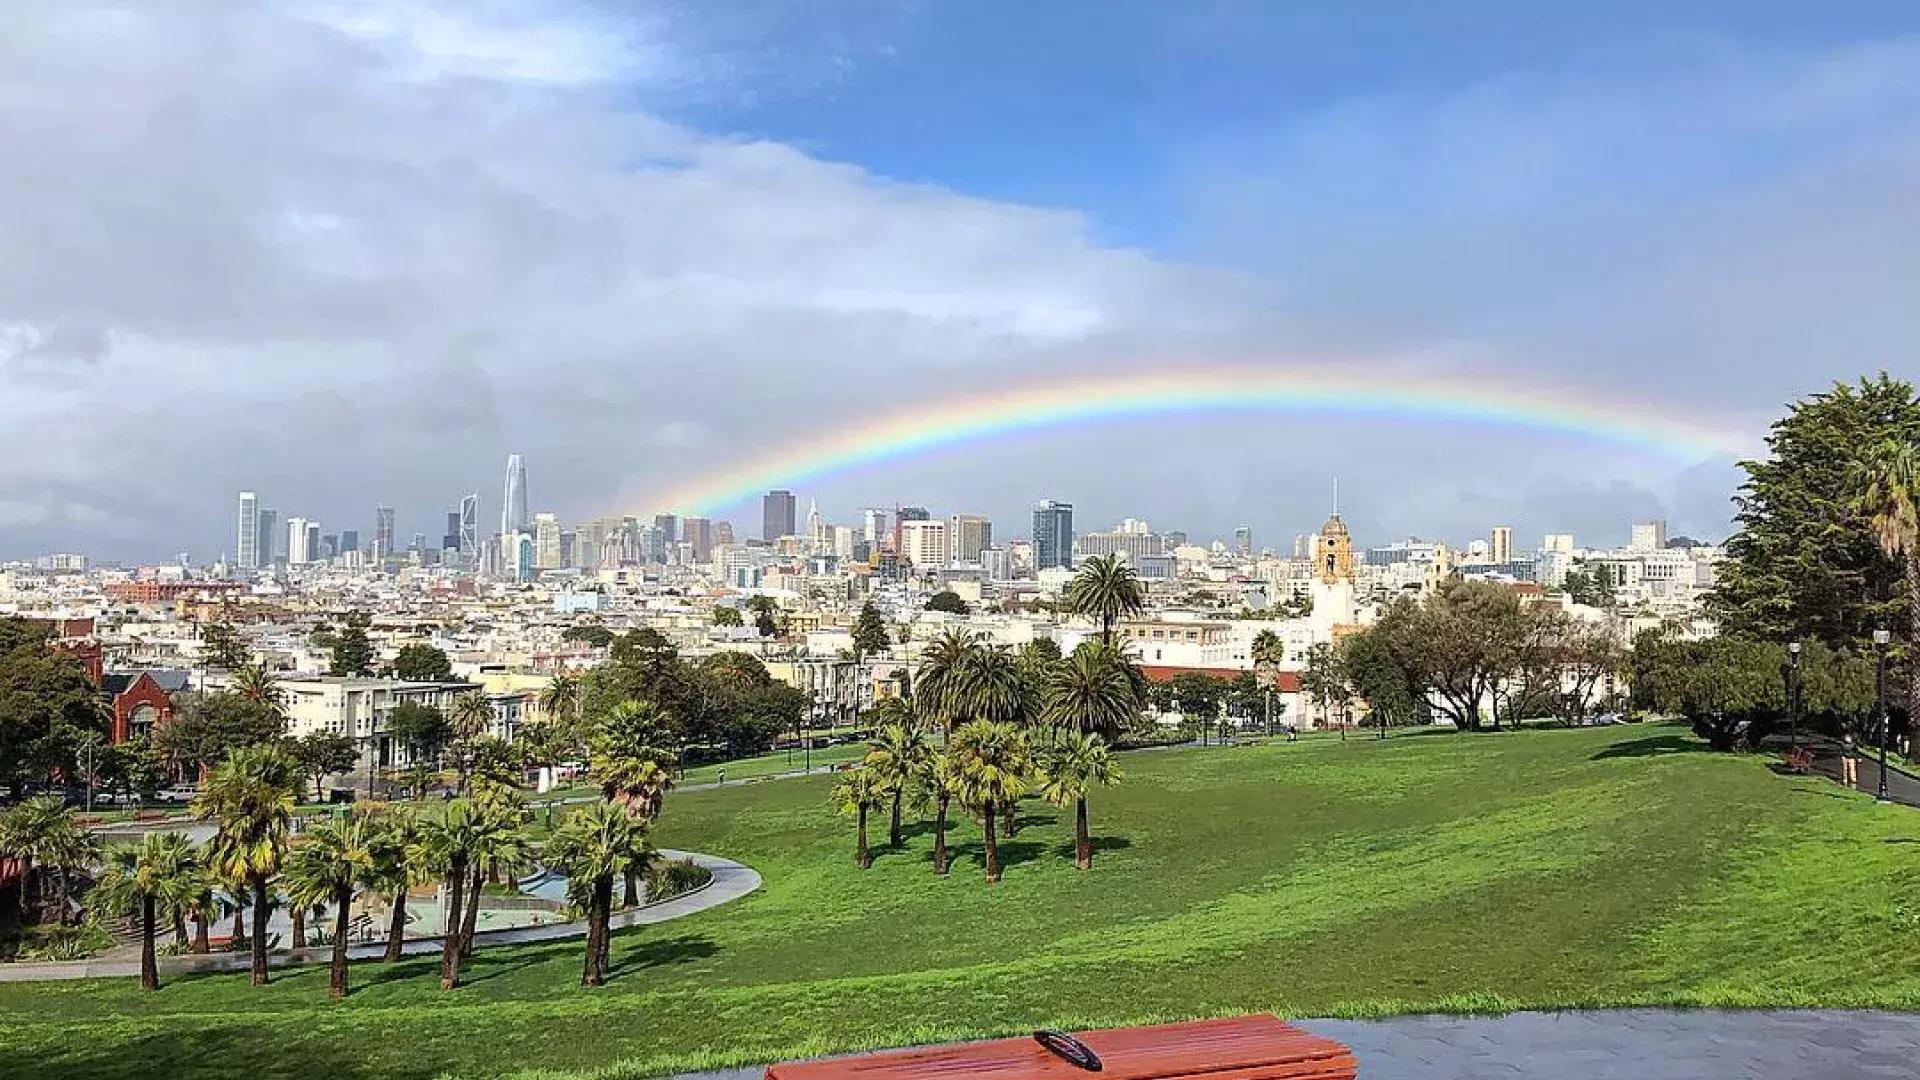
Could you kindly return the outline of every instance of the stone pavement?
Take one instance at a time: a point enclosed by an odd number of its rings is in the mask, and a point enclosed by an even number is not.
[[[718,856],[661,849],[661,854],[670,859],[688,858],[709,869],[713,877],[705,887],[667,900],[612,914],[609,922],[613,929],[664,922],[723,904],[759,889],[761,876],[745,865]],[[131,961],[114,959],[0,964],[0,983],[111,977],[138,977],[138,957]],[[476,947],[546,941],[584,936],[587,925],[582,921],[476,932]],[[191,972],[248,970],[251,958],[243,952],[162,957],[158,960],[162,976]],[[300,950],[295,957],[283,952],[269,955],[270,966],[278,967],[297,962],[328,962],[331,947],[319,946]],[[411,939],[403,944],[403,955],[439,955],[442,943],[438,937]],[[384,955],[384,943],[350,947],[350,959],[374,959]]]
[[[1835,1080],[1920,1077],[1920,1015],[1854,1011],[1751,1011],[1632,1009],[1481,1016],[1416,1016],[1371,1020],[1304,1020],[1298,1026],[1347,1044],[1355,1050],[1363,1080],[1483,1080],[1526,1077],[1541,1080]],[[758,1080],[764,1070],[756,1067],[687,1074],[677,1080]]]

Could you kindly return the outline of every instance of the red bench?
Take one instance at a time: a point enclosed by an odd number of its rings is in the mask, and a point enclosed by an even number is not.
[[[1783,756],[1783,763],[1788,772],[1799,773],[1809,772],[1813,764],[1815,756],[1811,748],[1804,747],[1792,747]]]
[[[1225,1019],[1092,1031],[1072,1035],[1044,1032],[1028,1037],[777,1064],[765,1069],[766,1080],[922,1080],[941,1077],[962,1077],[966,1080],[1095,1080],[1167,1080],[1204,1077],[1208,1080],[1352,1080],[1358,1073],[1353,1051],[1336,1041],[1307,1033],[1268,1014]]]

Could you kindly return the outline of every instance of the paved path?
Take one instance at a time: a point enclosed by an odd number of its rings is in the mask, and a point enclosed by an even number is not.
[[[1891,753],[1888,758],[1887,779],[1889,801],[1920,808],[1920,778],[1914,774],[1913,767]],[[1812,771],[1838,783],[1842,774],[1841,758],[1842,746],[1838,741],[1821,736],[1802,735],[1802,741],[1816,752]],[[1874,747],[1862,746],[1857,749],[1856,788],[1870,795],[1877,794],[1880,771],[1878,752]]]
[[[1714,1077],[1745,1080],[1890,1080],[1920,1076],[1920,1015],[1849,1011],[1744,1011],[1638,1009],[1516,1014],[1493,1017],[1418,1016],[1373,1020],[1305,1020],[1298,1025],[1354,1048],[1364,1080],[1488,1080],[1501,1077],[1546,1080],[1701,1080]],[[756,1067],[688,1074],[677,1080],[759,1080],[764,1070]]]
[[[615,929],[664,922],[723,904],[757,890],[762,882],[759,874],[745,865],[716,856],[662,849],[661,854],[671,859],[689,858],[710,870],[713,878],[704,888],[667,900],[612,914],[609,925]],[[14,982],[138,976],[138,956],[131,960],[105,960],[0,964],[0,982]],[[548,941],[583,936],[587,927],[583,921],[477,932],[474,943],[480,947]],[[245,953],[213,953],[159,958],[161,975],[199,972],[248,970],[251,958]],[[331,949],[323,946],[299,950],[297,954],[275,953],[268,958],[273,967],[304,962],[327,962]],[[410,939],[403,944],[404,955],[438,955],[442,945],[438,938]],[[350,959],[374,959],[384,955],[384,943],[350,947]]]

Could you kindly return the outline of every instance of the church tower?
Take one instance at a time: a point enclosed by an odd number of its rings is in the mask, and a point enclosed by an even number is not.
[[[1352,537],[1338,510],[1337,477],[1334,481],[1331,514],[1315,538],[1313,547],[1314,569],[1310,587],[1313,608],[1309,620],[1315,642],[1332,642],[1341,630],[1357,624],[1358,614],[1355,596],[1355,577]]]

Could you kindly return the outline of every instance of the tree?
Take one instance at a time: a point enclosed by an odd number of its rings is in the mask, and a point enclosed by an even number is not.
[[[949,732],[962,714],[962,686],[967,676],[966,668],[971,663],[978,640],[975,634],[960,628],[949,628],[936,636],[922,653],[912,692],[916,716]]]
[[[474,743],[488,732],[497,718],[493,706],[484,693],[473,691],[458,695],[453,701],[447,717],[450,738],[458,753],[458,765],[461,771],[460,786],[464,789],[470,769]]]
[[[1581,561],[1577,561],[1568,572],[1562,584],[1562,589],[1573,603],[1593,607],[1610,609],[1617,603],[1613,575],[1603,566],[1589,565]]]
[[[598,623],[570,627],[561,633],[562,641],[583,643],[595,648],[605,649],[611,645],[615,636],[607,627]]]
[[[1097,734],[1111,740],[1132,727],[1142,705],[1137,687],[1128,670],[1128,662],[1118,650],[1099,642],[1089,641],[1076,648],[1072,656],[1055,667],[1044,689],[1044,718],[1055,728],[1069,732]]]
[[[831,799],[843,813],[857,816],[857,835],[856,866],[863,871],[872,864],[868,841],[868,816],[871,809],[884,805],[895,792],[873,767],[864,764],[846,772],[831,793]]]
[[[316,800],[325,800],[323,784],[325,777],[350,771],[359,762],[359,755],[352,737],[322,732],[315,732],[299,738],[288,740],[286,748],[297,762],[300,774],[313,782]]]
[[[393,741],[405,749],[412,760],[434,760],[453,737],[452,728],[439,709],[411,700],[405,700],[394,705],[387,713],[388,732]],[[423,797],[423,792],[415,791],[414,797]]]
[[[358,889],[375,878],[377,864],[375,830],[358,814],[338,822],[326,822],[308,829],[287,856],[284,879],[289,904],[300,910],[325,903],[331,907],[333,919],[330,965],[330,996],[339,1000],[348,994],[348,933],[351,904]]]
[[[1770,429],[1767,459],[1740,463],[1748,477],[1735,498],[1737,531],[1726,543],[1727,558],[1716,567],[1710,608],[1727,634],[1771,641],[1821,641],[1834,648],[1866,649],[1873,629],[1904,625],[1909,606],[1903,568],[1876,539],[1860,481],[1873,471],[1869,460],[1889,443],[1911,445],[1920,440],[1920,403],[1911,384],[1882,375],[1852,384],[1840,384],[1796,402]]]
[[[363,612],[352,612],[347,615],[332,644],[329,674],[336,676],[367,676],[372,674],[375,653],[367,634],[372,618]]]
[[[1283,640],[1272,629],[1262,629],[1254,637],[1251,644],[1251,654],[1256,674],[1266,676],[1270,682],[1277,671],[1284,665],[1286,658],[1286,648]]]
[[[1106,742],[1100,736],[1076,731],[1067,736],[1042,756],[1040,770],[1042,796],[1051,804],[1063,807],[1070,803],[1075,807],[1075,842],[1076,866],[1083,871],[1091,868],[1092,849],[1088,826],[1087,795],[1095,787],[1110,786],[1119,782],[1121,774],[1114,764]]]
[[[422,643],[409,643],[400,648],[391,667],[393,677],[404,681],[445,682],[452,679],[451,662],[446,653],[437,647]]]
[[[1303,694],[1312,702],[1319,712],[1323,722],[1331,720],[1334,703],[1346,701],[1347,676],[1340,662],[1340,655],[1331,644],[1321,642],[1310,646],[1307,653],[1307,663],[1301,674],[1300,683]]]
[[[960,726],[950,737],[948,753],[952,756],[957,787],[963,804],[980,816],[984,835],[986,881],[995,884],[1002,878],[996,830],[996,810],[1015,802],[1024,792],[1033,765],[1024,733],[1013,724],[999,721],[975,720]]]
[[[1515,645],[1525,634],[1528,621],[1512,588],[1489,581],[1455,581],[1446,585],[1419,604],[1403,599],[1392,605],[1373,627],[1412,684],[1430,692],[1433,705],[1461,731],[1477,731],[1484,726],[1484,709],[1497,684],[1514,670]]]
[[[1136,573],[1117,553],[1088,559],[1068,584],[1064,598],[1073,612],[1096,619],[1100,623],[1102,642],[1111,645],[1113,626],[1118,619],[1138,613],[1144,605],[1144,592]]]
[[[891,643],[886,624],[870,599],[862,607],[852,627],[853,648],[857,659],[876,653],[885,652],[890,648]]]
[[[931,793],[936,810],[935,825],[934,869],[937,875],[947,875],[950,865],[947,837],[951,802],[959,793],[959,777],[956,760],[950,752],[936,751],[931,755],[926,775],[926,782]]]
[[[887,792],[891,807],[889,844],[897,848],[902,842],[902,820],[904,804],[917,796],[931,763],[932,749],[925,736],[917,727],[896,722],[879,728],[864,761],[864,766]]]
[[[402,959],[407,919],[406,903],[409,887],[423,880],[418,848],[421,838],[418,819],[413,811],[403,806],[391,806],[367,817],[368,834],[366,840],[370,857],[370,866],[365,883],[369,887],[390,897],[388,933],[383,960],[388,964]]]
[[[21,868],[20,899],[26,921],[39,921],[47,900],[46,878],[57,873],[61,888],[55,905],[59,920],[64,921],[70,890],[70,873],[87,865],[98,850],[93,835],[78,824],[74,815],[56,795],[28,799],[0,812],[0,856],[19,861]]]
[[[510,877],[527,863],[532,849],[521,827],[525,807],[513,787],[483,780],[475,785],[474,803],[479,818],[469,859],[469,875],[466,906],[460,917],[461,930],[460,951],[463,959],[472,954],[483,887],[490,873],[506,872]]]
[[[1625,666],[1625,655],[1610,629],[1604,626],[1555,613],[1543,619],[1549,665],[1546,674],[1548,680],[1540,690],[1556,718],[1570,728],[1586,720],[1601,686]]]
[[[590,770],[600,780],[603,798],[622,807],[641,824],[652,823],[658,816],[666,793],[677,783],[678,751],[672,740],[670,718],[653,702],[631,701],[619,704],[602,719],[590,741]],[[629,907],[639,902],[638,877],[636,872],[627,876],[625,902]]]
[[[1682,640],[1663,630],[1650,630],[1636,637],[1633,660],[1635,702],[1662,712],[1682,715],[1715,750],[1730,750],[1751,739],[1753,724],[1778,715],[1786,706],[1781,672],[1787,657],[1782,645],[1726,635],[1699,641]]]
[[[45,780],[75,772],[78,741],[86,732],[105,736],[110,719],[82,660],[72,652],[52,646],[50,624],[0,617],[0,781],[18,800],[28,780]]]
[[[223,619],[202,624],[200,631],[202,660],[209,666],[236,672],[250,665],[251,654],[231,622]]]
[[[218,831],[208,846],[208,865],[221,879],[244,884],[251,893],[253,920],[251,939],[253,985],[268,983],[266,930],[270,907],[269,884],[280,869],[288,841],[299,767],[292,757],[273,745],[254,745],[235,750],[212,773],[193,806],[200,819],[215,822]]]
[[[543,849],[544,861],[569,875],[569,901],[586,912],[588,924],[581,986],[594,987],[604,984],[608,968],[613,885],[616,877],[644,872],[654,853],[646,837],[646,827],[620,806],[600,802],[574,812]]]
[[[778,603],[771,596],[757,595],[749,598],[747,602],[747,609],[754,614],[754,623],[761,637],[775,637],[780,631],[779,621],[780,611]]]
[[[1410,673],[1400,665],[1384,635],[1372,629],[1349,636],[1339,644],[1340,662],[1354,692],[1366,701],[1370,716],[1380,727],[1383,737],[1387,726],[1412,724],[1422,719],[1425,709],[1425,694]]]
[[[419,843],[415,851],[422,872],[436,875],[445,882],[446,898],[441,956],[441,989],[451,991],[459,986],[462,959],[465,952],[464,929],[464,910],[477,849],[482,845],[484,832],[497,827],[497,820],[471,798],[463,796],[446,802],[438,815],[424,819],[419,824]]]
[[[97,913],[130,916],[137,920],[141,942],[139,985],[144,992],[159,989],[155,942],[161,911],[187,902],[191,893],[199,886],[199,869],[191,842],[181,832],[149,833],[136,845],[117,846],[108,852],[106,864],[88,897]]]
[[[971,608],[962,597],[952,590],[943,590],[933,594],[924,605],[925,610],[964,616],[971,613]]]
[[[284,715],[284,704],[282,691],[275,676],[263,660],[232,669],[232,692],[245,700],[267,706],[277,714]]]
[[[203,693],[183,693],[177,697],[175,711],[169,722],[157,726],[152,735],[153,748],[170,767],[183,773],[212,768],[236,750],[276,742],[284,736],[285,717],[277,707],[265,701],[250,699],[228,690]]]
[[[1905,701],[1910,722],[1920,722],[1920,424],[1905,438],[1889,438],[1871,449],[1855,477],[1856,511],[1865,516],[1873,537],[1886,558],[1903,569],[1905,620],[1904,628],[1907,687]]]
[[[1219,714],[1228,684],[1222,679],[1197,671],[1184,671],[1176,674],[1166,683],[1172,699],[1182,715],[1197,722],[1202,732],[1210,731]]]
[[[725,606],[716,606],[712,612],[712,624],[717,627],[744,627],[744,620],[739,609],[735,607]]]

